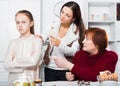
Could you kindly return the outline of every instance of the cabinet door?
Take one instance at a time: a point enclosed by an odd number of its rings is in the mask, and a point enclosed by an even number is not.
[[[117,37],[116,35],[117,41],[117,46],[116,44],[117,48],[117,52],[119,55],[120,57],[120,35],[119,37],[120,31],[120,21],[117,21],[116,24],[116,28],[117,30],[116,31],[117,35],[116,33]]]
[[[107,23],[112,22],[114,22],[116,18],[116,11],[115,13],[116,9],[115,10],[116,7],[115,2],[89,2],[88,5],[88,19],[89,21],[102,22],[109,22]]]
[[[88,3],[88,26],[91,27],[98,27],[103,29],[107,32],[109,44],[108,49],[112,50],[116,50],[116,43],[115,45],[116,41],[116,4],[115,2],[107,1],[106,2],[100,1],[99,2],[95,1],[91,1],[89,2]]]

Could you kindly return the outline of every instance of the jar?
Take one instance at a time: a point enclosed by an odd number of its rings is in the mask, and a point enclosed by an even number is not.
[[[26,74],[23,74],[19,77],[17,77],[19,78],[15,80],[13,84],[15,85],[13,86],[34,86],[32,83],[32,82],[29,76],[26,76]]]
[[[42,86],[42,80],[40,79],[36,79],[38,80],[34,80],[35,85],[38,86]]]

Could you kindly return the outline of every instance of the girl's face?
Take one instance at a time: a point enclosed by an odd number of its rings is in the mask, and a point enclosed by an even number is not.
[[[92,55],[97,53],[98,51],[98,50],[97,46],[93,43],[92,38],[93,37],[89,34],[87,35],[85,35],[85,37],[82,43],[83,43],[83,50],[91,54]]]
[[[62,10],[61,9],[60,18],[62,24],[69,24],[73,21],[74,21],[73,17],[73,13],[71,9],[71,8],[64,6]]]
[[[25,35],[29,33],[30,33],[30,28],[32,27],[33,23],[33,21],[30,21],[29,17],[28,17],[24,14],[23,13],[19,13],[18,15],[17,13],[15,20],[16,20],[16,24],[17,28],[21,35]]]

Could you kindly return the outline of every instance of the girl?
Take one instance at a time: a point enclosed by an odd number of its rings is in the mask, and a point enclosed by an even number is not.
[[[26,10],[22,10],[18,12],[17,12],[15,16],[15,19],[18,32],[19,30],[20,35],[19,37],[14,39],[10,41],[8,49],[6,55],[5,64],[5,68],[8,72],[9,70],[9,86],[13,86],[14,79],[15,81],[21,74],[25,74],[31,77],[33,80],[39,78],[39,68],[41,61],[41,53],[42,41],[38,38],[34,36],[34,22],[32,14],[28,11]]]

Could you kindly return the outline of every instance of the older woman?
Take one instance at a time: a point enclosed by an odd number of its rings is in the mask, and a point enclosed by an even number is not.
[[[105,30],[98,28],[88,28],[90,29],[86,30],[85,34],[85,38],[82,43],[83,43],[83,50],[78,51],[75,55],[73,61],[73,63],[68,62],[66,59],[57,58],[53,58],[55,62],[58,65],[56,66],[67,68],[72,72],[67,72],[66,75],[67,80],[74,80],[75,78],[80,80],[91,81],[97,81],[97,74],[98,76],[100,71],[110,70],[108,71],[113,72],[115,71],[115,67],[118,59],[118,55],[113,51],[110,51],[106,50],[107,44],[108,46],[108,41],[107,36]]]

